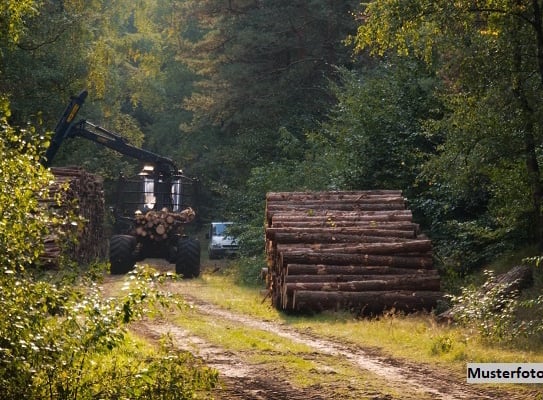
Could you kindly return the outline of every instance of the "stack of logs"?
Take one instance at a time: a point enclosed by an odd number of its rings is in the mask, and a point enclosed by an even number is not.
[[[193,221],[195,217],[195,213],[192,208],[188,208],[180,212],[171,212],[166,208],[159,211],[149,211],[144,214],[139,212],[136,212],[134,234],[151,241],[160,241],[168,239],[173,235],[181,232],[181,225]]]
[[[438,300],[442,298],[439,275],[433,267],[431,241],[420,234],[418,225],[412,222],[412,214],[406,207],[401,191],[372,191],[296,192],[282,192],[268,193],[266,197],[266,251],[268,263],[266,278],[273,305],[281,310],[312,311],[347,309],[362,314],[377,314],[387,310],[411,311],[434,308]]]
[[[40,257],[40,264],[50,267],[58,267],[62,256],[81,264],[86,264],[98,260],[105,260],[107,256],[107,239],[104,232],[105,205],[102,179],[90,173],[79,167],[57,167],[51,168],[54,178],[49,187],[47,197],[41,200],[43,206],[48,208],[50,213],[58,217],[55,221],[63,221],[67,216],[72,221],[67,224],[50,226],[50,233],[44,240],[44,252]]]

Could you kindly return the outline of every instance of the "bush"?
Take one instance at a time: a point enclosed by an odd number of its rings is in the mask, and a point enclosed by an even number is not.
[[[539,313],[532,313],[530,318],[521,318],[521,314],[528,309],[541,309],[543,305],[543,296],[526,300],[520,300],[518,292],[509,289],[511,284],[497,283],[495,275],[492,271],[485,271],[486,280],[481,287],[471,286],[462,288],[461,294],[457,296],[450,296],[456,311],[455,318],[460,324],[470,328],[474,328],[481,335],[483,339],[495,342],[509,342],[520,337],[530,337],[543,332],[543,324],[539,317]],[[536,314],[537,318],[532,317]]]
[[[61,266],[61,270],[51,272],[38,270],[35,265],[43,249],[42,242],[44,235],[50,232],[50,226],[59,227],[69,224],[69,220],[53,215],[39,204],[39,197],[45,194],[52,175],[39,164],[46,141],[35,134],[33,128],[15,130],[0,115],[0,211],[2,218],[0,225],[0,292],[3,316],[0,320],[0,394],[7,399],[99,399],[139,398],[184,399],[193,398],[195,391],[208,389],[218,382],[216,373],[200,365],[188,354],[175,351],[172,346],[166,346],[143,357],[132,355],[134,362],[124,363],[118,348],[126,343],[126,328],[129,323],[163,307],[178,304],[171,296],[156,289],[156,283],[166,278],[144,268],[136,268],[122,294],[115,298],[104,298],[94,278],[102,275],[92,268],[89,274],[77,274]],[[103,273],[108,267],[104,265],[98,268]]]
[[[127,324],[163,306],[176,304],[175,299],[153,288],[154,284],[165,277],[139,266],[131,275],[130,285],[124,288],[124,295],[113,298],[104,298],[97,284],[84,278],[80,285],[68,285],[36,279],[31,273],[0,276],[0,295],[3,300],[5,317],[0,322],[0,391],[8,398],[43,399],[92,399],[145,398],[182,399],[192,398],[195,390],[208,389],[217,383],[217,373],[198,364],[190,355],[177,351],[170,345],[144,357],[132,355],[133,362],[125,363],[117,348],[125,344]]]

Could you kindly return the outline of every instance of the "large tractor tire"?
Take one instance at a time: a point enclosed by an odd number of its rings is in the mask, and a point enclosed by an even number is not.
[[[175,264],[176,266],[176,273],[181,275],[185,278],[189,279],[198,277],[200,274],[200,256],[201,250],[199,241],[191,238],[180,238],[178,244]]]
[[[135,264],[136,254],[135,256],[137,242],[135,237],[128,235],[113,235],[110,240],[110,274],[125,274],[132,270]]]

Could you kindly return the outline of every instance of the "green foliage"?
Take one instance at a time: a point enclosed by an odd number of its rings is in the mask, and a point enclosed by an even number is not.
[[[454,345],[454,340],[448,335],[439,335],[433,342],[430,350],[432,355],[439,355],[449,353],[452,349]]]
[[[293,130],[296,125],[304,125],[326,110],[329,100],[326,79],[332,75],[334,65],[350,61],[348,49],[340,44],[346,34],[354,32],[355,26],[350,13],[356,6],[356,2],[328,2],[320,0],[304,1],[281,0],[272,3],[236,2],[227,4],[218,0],[185,1],[183,7],[185,21],[193,21],[200,35],[195,35],[193,30],[187,32],[180,56],[201,78],[193,95],[186,103],[187,107],[194,112],[195,124],[201,126],[218,125],[226,134],[234,134],[239,130],[254,134],[261,130],[284,125]]]
[[[38,2],[34,0],[9,0],[1,2],[0,6],[0,41],[15,44],[19,41],[25,27],[25,19],[38,13]]]
[[[462,288],[462,293],[457,296],[450,296],[455,309],[455,320],[466,327],[473,328],[482,338],[491,342],[510,342],[520,337],[533,337],[542,333],[543,325],[539,318],[533,318],[543,306],[543,295],[532,299],[522,300],[518,297],[518,292],[510,289],[514,282],[506,284],[497,282],[495,275],[492,271],[484,271],[486,280],[480,287],[472,286]],[[527,320],[522,319],[519,315],[522,309],[532,309],[532,317]]]
[[[226,212],[245,213],[246,202],[236,203],[248,192],[253,192],[262,200],[265,192],[257,193],[252,187],[251,169],[255,168],[254,175],[266,174],[266,168],[273,162],[279,170],[290,171],[297,165],[296,157],[303,157],[306,139],[305,132],[314,129],[326,114],[334,100],[330,93],[328,79],[335,79],[335,64],[353,63],[349,56],[349,49],[340,44],[346,34],[354,32],[355,23],[350,14],[357,2],[295,1],[278,1],[269,3],[233,2],[228,4],[214,0],[183,2],[180,15],[187,28],[178,47],[178,58],[197,75],[192,93],[182,104],[192,114],[191,123],[182,125],[183,129],[194,133],[186,139],[199,145],[199,155],[194,164],[206,187],[210,189],[214,207],[210,207],[212,213],[227,202]],[[288,161],[285,152],[288,146]]]
[[[0,157],[2,161],[0,168],[0,212],[2,216],[0,223],[0,252],[3,256],[0,273],[13,272],[23,268],[36,261],[42,250],[41,239],[48,230],[49,217],[40,208],[39,199],[46,196],[46,189],[51,176],[39,165],[40,155],[46,143],[45,139],[39,136],[31,126],[21,129],[16,129],[7,124],[8,106],[0,116]]]
[[[188,355],[177,352],[170,346],[135,363],[110,363],[108,368],[95,369],[97,361],[124,342],[127,323],[179,303],[168,294],[153,288],[166,277],[146,269],[136,269],[119,297],[105,298],[96,282],[85,276],[77,277],[61,264],[61,270],[49,273],[30,267],[37,263],[43,249],[43,240],[46,234],[53,233],[57,236],[71,237],[71,215],[60,215],[42,205],[39,200],[46,196],[51,174],[38,163],[47,141],[36,134],[34,128],[14,129],[1,117],[0,154],[3,163],[0,169],[0,210],[2,217],[0,224],[0,295],[4,317],[0,321],[0,393],[6,398],[42,399],[141,398],[193,398],[194,390],[207,389],[217,382],[216,372],[203,368]],[[6,116],[9,111],[8,105],[2,107]]]
[[[148,343],[137,346],[131,343],[116,348],[111,352],[96,355],[93,359],[92,379],[88,379],[89,394],[83,392],[82,398],[89,398],[99,396],[104,399],[117,399],[121,398],[138,399],[150,399],[154,398],[167,399],[190,399],[197,398],[198,393],[205,392],[216,386],[218,379],[217,372],[205,367],[202,362],[187,352],[176,350],[175,345],[170,338],[166,337],[162,342],[159,348],[149,348]],[[100,382],[113,382],[108,385],[96,385]]]
[[[188,174],[200,176],[203,188],[199,214],[203,219],[226,216],[246,224],[242,234],[244,252],[252,257],[260,253],[264,194],[271,190],[402,188],[415,214],[434,241],[437,255],[451,274],[467,273],[508,248],[543,237],[540,169],[542,144],[541,68],[530,54],[540,54],[543,44],[537,40],[541,28],[534,2],[500,3],[491,0],[446,2],[381,0],[367,3],[322,1],[222,2],[217,0],[160,2],[153,1],[30,1],[4,2],[0,7],[0,93],[9,96],[14,109],[9,122],[22,126],[29,119],[43,119],[48,129],[39,125],[32,133],[34,142],[52,128],[69,95],[86,87],[91,92],[82,116],[128,138],[132,142],[174,159]],[[121,172],[129,176],[136,171],[135,163],[83,139],[64,143],[56,160],[58,164],[78,164],[109,179]],[[31,260],[36,249],[15,252]],[[357,47],[354,56],[344,40],[350,34],[349,44]],[[368,54],[380,56],[370,61]]]
[[[402,189],[408,194],[415,185],[415,179],[433,146],[426,138],[419,119],[432,114],[440,106],[432,94],[436,81],[419,63],[406,60],[396,60],[399,62],[384,62],[375,68],[354,72],[344,69],[340,69],[341,85],[333,88],[339,102],[331,111],[329,119],[317,133],[311,137],[321,146],[322,160],[328,163],[329,175],[333,186],[346,188],[381,189]]]
[[[204,368],[188,355],[177,351],[170,345],[142,359],[132,354],[133,363],[124,362],[117,351],[111,352],[124,343],[127,324],[167,305],[172,305],[177,302],[167,294],[151,287],[166,277],[144,268],[138,268],[131,275],[131,279],[123,289],[124,293],[115,297],[105,298],[97,284],[84,278],[75,286],[30,274],[2,274],[0,287],[6,316],[0,324],[0,389],[7,398],[50,399],[87,399],[94,398],[115,399],[120,397],[139,398],[191,398],[195,389],[207,389],[216,383],[217,377],[215,372]],[[95,365],[107,355],[109,360],[97,369]]]
[[[469,1],[445,2],[379,0],[363,5],[364,23],[360,25],[357,34],[351,38],[358,51],[367,50],[374,54],[384,56],[393,52],[402,56],[413,56],[424,61],[444,83],[435,88],[444,106],[441,114],[424,116],[425,135],[436,145],[436,154],[425,166],[419,180],[421,188],[427,191],[415,201],[417,210],[436,229],[430,233],[439,240],[448,236],[448,241],[438,245],[459,255],[466,254],[458,260],[462,264],[480,265],[488,256],[495,256],[510,245],[524,245],[526,241],[542,243],[542,233],[540,157],[542,131],[540,122],[543,111],[540,100],[543,71],[530,55],[540,52],[543,45],[537,33],[543,28],[537,3],[525,1],[497,5],[494,1],[473,2]],[[481,250],[487,254],[480,258]]]

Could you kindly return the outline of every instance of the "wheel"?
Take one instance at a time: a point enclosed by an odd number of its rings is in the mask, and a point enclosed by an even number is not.
[[[200,274],[200,243],[198,240],[187,238],[180,238],[177,246],[176,265],[176,273],[183,275],[183,277],[188,279],[198,277]]]
[[[110,274],[126,274],[134,267],[135,261],[135,254],[137,242],[135,237],[128,235],[115,235],[111,237],[109,249],[110,255]]]

